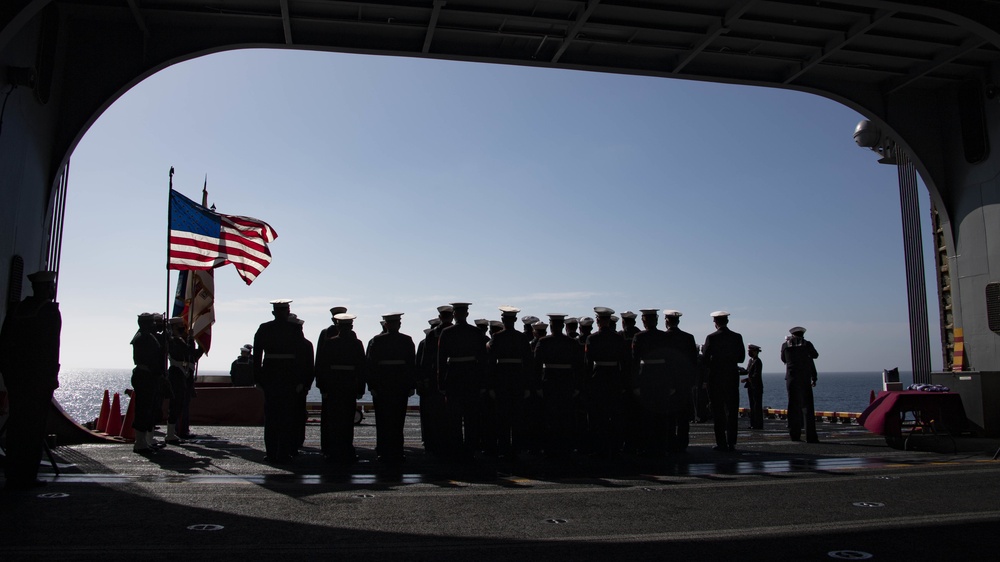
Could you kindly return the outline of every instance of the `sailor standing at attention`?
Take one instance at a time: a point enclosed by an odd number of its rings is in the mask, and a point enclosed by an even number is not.
[[[279,299],[271,302],[274,320],[261,324],[255,334],[253,345],[254,372],[259,386],[263,389],[265,400],[264,438],[266,453],[265,460],[274,463],[288,463],[293,455],[290,437],[295,430],[298,411],[297,388],[301,384],[300,380],[298,355],[300,351],[301,327],[289,320],[291,300]]]
[[[400,332],[402,313],[383,314],[385,332],[374,337],[369,345],[367,352],[367,383],[373,399],[376,413],[376,448],[377,460],[392,466],[399,465],[405,460],[403,447],[404,441],[403,434],[408,398],[414,394],[416,373],[415,366],[415,346],[411,337]]]
[[[666,356],[668,350],[666,334],[657,327],[659,309],[640,309],[642,322],[645,329],[632,338],[632,362],[633,368],[632,393],[640,407],[641,422],[638,431],[641,455],[651,458],[661,458],[667,453],[667,414],[669,390]]]
[[[622,445],[622,398],[625,378],[623,370],[628,363],[629,350],[623,337],[611,328],[610,320],[615,310],[605,307],[594,307],[598,331],[589,336],[584,347],[587,370],[584,391],[587,398],[590,439],[594,455],[601,459],[610,459],[618,456]]]
[[[45,485],[36,477],[42,456],[47,414],[50,409],[54,391],[59,385],[58,381],[61,328],[61,315],[55,299],[56,273],[51,271],[40,271],[28,275],[34,294],[9,307],[0,334],[0,369],[8,392],[9,410],[6,445],[5,486],[6,490],[23,490]]]
[[[357,400],[363,396],[365,387],[366,356],[364,346],[353,330],[354,314],[339,313],[334,316],[338,335],[321,339],[317,346],[315,366],[316,383],[321,392],[323,407],[322,413],[323,421],[321,442],[328,444],[324,454],[329,461],[344,464],[354,463],[357,459],[353,444],[354,432],[354,418],[357,407]]]
[[[326,410],[333,403],[322,400],[320,421],[321,433],[321,450],[323,455],[328,458],[332,453],[332,448],[330,440],[333,433],[332,428],[328,427],[334,417],[332,411]],[[339,333],[337,326],[336,315],[347,313],[347,308],[342,306],[338,306],[330,308],[331,318],[331,325],[321,331],[317,340],[315,348],[318,355],[322,346],[326,341],[336,337]],[[315,366],[317,371],[316,375],[317,387],[321,389],[319,378],[320,364],[316,361]]]
[[[178,431],[178,423],[181,419],[182,413],[190,402],[193,383],[195,365],[205,351],[196,346],[191,339],[184,317],[172,317],[168,322],[171,328],[171,333],[168,340],[168,364],[167,376],[171,390],[171,395],[169,399],[168,422],[165,440],[167,444],[176,445],[181,443]]]
[[[762,363],[759,357],[760,347],[754,344],[749,344],[747,348],[747,352],[750,358],[745,369],[745,378],[741,380],[747,390],[750,413],[750,429],[763,429],[763,394],[762,371]]]
[[[724,311],[711,312],[717,330],[706,337],[703,349],[704,359],[708,365],[708,379],[707,383],[713,418],[716,442],[715,451],[734,451],[738,432],[739,386],[739,364],[745,360],[746,353],[742,336],[728,328],[729,313]]]
[[[426,334],[422,351],[417,358],[421,374],[425,377],[419,402],[422,440],[426,451],[436,455],[449,454],[449,448],[447,429],[447,416],[445,398],[438,380],[438,342],[442,331],[453,325],[454,309],[450,304],[437,307],[438,323],[432,324],[433,329]]]
[[[479,424],[481,419],[479,407],[481,397],[485,392],[485,378],[483,372],[486,356],[486,344],[488,340],[478,328],[468,323],[468,318],[470,303],[458,302],[452,304],[455,324],[441,331],[438,343],[438,383],[445,394],[448,430],[447,435],[451,454],[460,460],[471,460],[479,448],[481,435]]]
[[[509,306],[500,306],[501,320],[504,329],[495,334],[487,345],[487,387],[494,398],[497,451],[500,457],[509,458],[515,457],[521,450],[527,446],[525,442],[527,414],[526,406],[531,390],[538,386],[531,378],[534,372],[531,366],[532,355],[529,343],[522,333],[514,329],[519,309]]]
[[[542,400],[546,430],[545,445],[546,455],[556,460],[568,460],[571,454],[573,445],[576,441],[574,434],[574,401],[581,391],[584,366],[584,351],[577,341],[563,333],[565,314],[550,313],[549,317],[550,335],[543,337],[539,340],[535,349],[534,360],[536,372],[540,374],[542,386]]]
[[[698,347],[693,336],[679,328],[681,312],[676,310],[668,310],[664,312],[666,327],[665,331],[667,347],[667,366],[669,395],[668,400],[667,435],[667,447],[669,453],[685,453],[689,442],[690,423],[693,416],[694,406],[692,391],[697,381],[698,369]]]
[[[814,361],[818,357],[818,353],[812,343],[804,338],[805,328],[797,326],[790,329],[791,336],[781,345],[781,360],[786,366],[786,386],[788,394],[788,426],[791,440],[800,441],[803,424],[805,425],[807,440],[810,444],[819,442],[815,424],[815,415],[812,389],[817,384],[817,372]]]

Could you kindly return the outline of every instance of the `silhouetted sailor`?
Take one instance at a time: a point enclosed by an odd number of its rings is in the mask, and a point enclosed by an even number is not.
[[[200,347],[196,346],[190,337],[185,320],[181,317],[169,318],[168,323],[171,331],[168,340],[168,364],[167,377],[171,391],[169,399],[168,422],[165,442],[169,444],[180,444],[181,440],[178,435],[178,424],[192,397],[195,365],[204,352]]]
[[[502,321],[496,320],[489,320],[489,337],[491,338],[497,333],[504,329],[504,325]]]
[[[438,344],[438,382],[446,397],[449,442],[452,453],[461,458],[471,458],[479,448],[481,436],[479,403],[481,395],[485,393],[485,383],[484,372],[487,339],[481,331],[467,321],[470,303],[450,303],[454,310],[454,325],[442,330]]]
[[[564,321],[565,331],[566,335],[572,339],[577,340],[579,339],[579,334],[578,330],[579,324],[579,319],[576,317],[567,317]]]
[[[583,348],[573,339],[562,332],[566,315],[553,313],[549,315],[550,335],[540,338],[535,349],[534,356],[536,372],[541,374],[543,406],[545,414],[546,430],[545,449],[547,454],[559,460],[568,457],[576,440],[574,433],[574,401],[581,391],[584,366],[584,357]]]
[[[154,426],[162,415],[162,389],[167,384],[165,368],[166,358],[166,348],[162,337],[163,319],[159,313],[143,313],[138,316],[138,330],[132,339],[134,368],[132,374],[131,383],[134,390],[132,398],[135,402],[133,424],[135,435],[133,451],[142,454],[152,453]]]
[[[265,416],[264,437],[267,461],[278,463],[288,462],[296,451],[291,448],[300,418],[298,394],[303,386],[301,368],[306,361],[300,356],[304,349],[301,325],[289,320],[291,300],[279,299],[272,302],[274,320],[261,324],[255,334],[253,346],[254,374],[265,395]]]
[[[489,336],[489,324],[491,322],[487,319],[474,319],[474,325],[482,332],[484,336]]]
[[[240,355],[232,362],[230,372],[232,386],[254,386],[252,358],[252,344],[246,344],[240,348]]]
[[[593,333],[594,325],[595,322],[593,318],[589,317],[582,317],[579,322],[579,335],[577,339],[581,345],[586,345],[588,337]]]
[[[522,331],[526,338],[529,343],[535,339],[534,334],[533,324],[540,321],[537,317],[530,315],[526,315],[521,318],[522,323],[523,327]]]
[[[667,424],[667,448],[669,453],[685,453],[689,443],[690,424],[693,414],[692,390],[697,383],[698,367],[698,347],[693,336],[679,328],[681,312],[676,310],[668,310],[664,312],[666,327],[665,331],[667,348],[668,401]]]
[[[332,421],[332,414],[328,415],[326,411],[321,411],[320,423],[321,427],[321,436],[320,438],[322,454],[329,459],[333,452],[331,441],[333,434],[333,430],[329,425]],[[320,342],[336,337],[339,333],[336,317],[339,314],[344,314],[348,312],[347,308],[343,306],[336,306],[329,309],[331,316],[331,324],[320,332],[316,345],[316,351],[319,352]],[[326,404],[325,399],[322,404]],[[318,382],[316,387],[319,388]]]
[[[747,352],[750,358],[745,369],[741,370],[741,374],[746,375],[742,382],[747,390],[750,413],[749,429],[763,429],[763,400],[762,363],[759,357],[760,347],[754,344],[747,345]]]
[[[9,405],[7,422],[5,472],[5,487],[9,490],[27,489],[43,485],[37,478],[46,430],[46,418],[51,405],[53,393],[58,386],[61,316],[55,297],[56,272],[40,271],[28,275],[33,294],[20,302],[9,306],[0,334],[0,368],[8,394]]]
[[[644,329],[632,338],[633,394],[640,406],[641,418],[638,432],[642,455],[654,458],[662,457],[667,451],[668,402],[670,388],[667,361],[668,346],[666,333],[658,328],[658,309],[641,309],[641,317]]]
[[[316,383],[322,394],[322,408],[321,443],[325,444],[324,454],[329,461],[341,463],[354,463],[357,459],[353,443],[354,435],[354,418],[358,401],[364,395],[367,362],[364,346],[353,330],[354,314],[339,313],[334,316],[337,334],[329,338],[329,329],[317,343],[315,367]]]
[[[817,372],[814,360],[818,357],[818,353],[812,343],[804,338],[805,328],[797,326],[789,330],[791,336],[781,346],[781,359],[786,367],[786,386],[788,394],[788,426],[791,439],[798,442],[801,438],[801,432],[805,424],[807,441],[811,443],[819,443],[815,422],[815,412],[812,388],[817,384]]]
[[[590,441],[594,452],[600,458],[611,458],[618,455],[622,446],[623,435],[622,396],[625,389],[623,372],[629,352],[623,337],[612,329],[610,323],[614,310],[606,307],[594,307],[598,330],[587,338],[585,346],[585,357],[588,370],[585,383],[585,394],[587,398]]]
[[[717,330],[706,337],[703,349],[704,360],[708,367],[708,388],[712,411],[716,442],[715,451],[733,451],[737,440],[739,399],[739,364],[745,360],[745,348],[742,336],[728,328],[729,312],[717,311],[711,314]]]
[[[629,351],[626,365],[624,369],[624,383],[626,391],[623,395],[623,403],[622,407],[623,415],[624,447],[625,451],[631,454],[637,454],[644,445],[640,433],[642,426],[642,408],[633,392],[635,367],[633,363],[631,350],[634,336],[641,331],[636,325],[637,313],[628,310],[621,313],[622,329],[617,332],[624,337],[626,346]]]
[[[451,305],[438,306],[438,322],[425,337],[422,350],[416,359],[424,382],[418,388],[420,399],[421,434],[425,450],[433,454],[439,455],[448,453],[447,430],[447,415],[444,395],[438,383],[438,341],[442,330],[453,325],[454,310]]]
[[[295,407],[296,417],[289,436],[290,442],[290,448],[293,456],[297,454],[299,449],[303,447],[306,436],[306,424],[308,419],[307,402],[307,396],[314,380],[314,347],[304,334],[304,321],[294,314],[290,314],[289,319],[297,328],[301,337],[299,339],[299,349],[296,355],[296,372],[300,382],[296,387],[296,403]]]
[[[376,426],[377,438],[376,451],[378,460],[396,466],[404,461],[403,434],[408,398],[413,395],[415,386],[415,347],[411,337],[400,332],[402,313],[391,313],[382,316],[386,332],[373,338],[368,348],[368,386],[373,398],[376,414]]]
[[[522,333],[515,330],[515,326],[519,309],[509,306],[500,306],[501,320],[504,329],[496,333],[487,345],[487,386],[494,398],[494,417],[497,452],[503,457],[514,456],[527,447],[527,423],[529,419],[527,409],[527,401],[530,397],[531,391],[539,385],[533,380],[532,355],[530,345]]]

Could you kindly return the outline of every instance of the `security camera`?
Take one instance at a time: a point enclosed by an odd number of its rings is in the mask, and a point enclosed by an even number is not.
[[[881,140],[881,133],[878,127],[868,120],[862,120],[857,125],[854,132],[854,139],[857,145],[860,147],[873,149],[878,146]]]

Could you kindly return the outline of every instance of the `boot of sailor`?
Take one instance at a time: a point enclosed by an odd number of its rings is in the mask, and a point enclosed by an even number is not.
[[[176,432],[176,424],[167,424],[167,431],[165,441],[168,444],[179,444],[180,440]]]
[[[161,442],[157,442],[154,438],[154,431],[149,431],[145,433],[146,443],[147,447],[151,449],[153,448],[160,447],[163,445]]]
[[[145,452],[149,450],[148,444],[146,438],[147,432],[135,430],[135,440],[133,448],[133,452],[140,453]]]

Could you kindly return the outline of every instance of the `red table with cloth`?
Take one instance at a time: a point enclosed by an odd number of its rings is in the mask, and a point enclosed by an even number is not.
[[[948,392],[903,391],[882,391],[859,417],[859,423],[873,433],[885,435],[888,443],[892,439],[902,439],[904,427],[911,433],[916,429],[936,434],[939,429],[947,433],[956,433],[965,429],[967,421],[961,397],[958,393]],[[906,413],[912,413],[912,419],[906,420]]]

